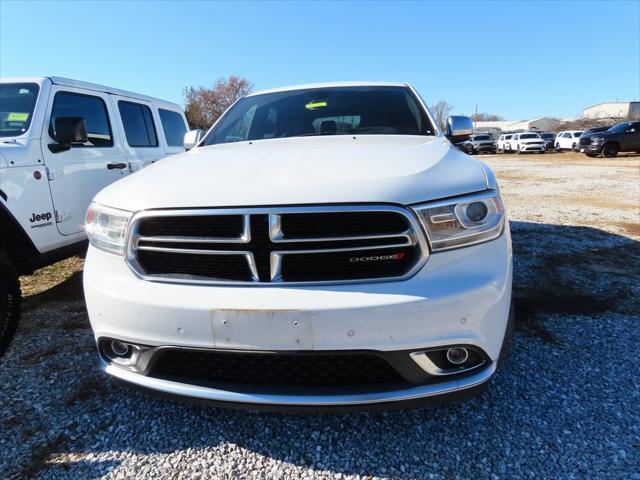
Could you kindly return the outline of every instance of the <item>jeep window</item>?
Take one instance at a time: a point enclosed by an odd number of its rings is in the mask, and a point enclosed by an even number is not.
[[[302,136],[335,135],[370,135],[374,134],[397,135],[435,135],[435,129],[410,89],[402,87],[368,87],[338,87],[297,90],[269,93],[245,97],[228,110],[205,138],[203,145],[209,145],[241,141]]]
[[[10,84],[0,84],[0,137],[18,136],[23,134],[28,131],[33,113],[34,108],[39,91],[39,86],[34,83],[12,83]]]
[[[73,147],[109,147],[113,146],[113,140],[111,128],[106,106],[103,100],[99,97],[69,92],[59,92],[55,95],[49,127],[49,133],[51,137],[55,139],[55,119],[59,117],[82,117],[86,123],[88,141],[84,144],[74,144]]]
[[[574,132],[573,135],[574,137],[578,137],[582,135],[581,134],[584,132],[580,131],[578,132]]]
[[[158,109],[164,133],[168,146],[176,146],[183,147],[184,137],[186,131],[186,127],[182,115],[174,111],[162,109]]]
[[[132,147],[158,147],[157,137],[151,111],[149,107],[145,105],[126,101],[119,101],[118,106],[123,124],[128,145]]]
[[[520,137],[520,139],[539,139],[540,137],[536,134],[521,134]]]
[[[630,128],[634,127],[637,129],[640,124],[640,123],[626,122],[625,123],[621,123],[613,126],[606,131],[610,132],[617,133],[623,132]]]

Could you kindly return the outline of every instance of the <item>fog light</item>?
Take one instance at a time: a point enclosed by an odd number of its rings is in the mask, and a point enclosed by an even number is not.
[[[447,350],[446,357],[449,362],[455,365],[459,365],[463,364],[468,360],[469,354],[466,348],[459,347],[454,347],[456,348],[451,348]]]
[[[116,341],[112,341],[110,344],[111,351],[118,357],[127,357],[131,354],[131,350],[129,345],[125,343]]]

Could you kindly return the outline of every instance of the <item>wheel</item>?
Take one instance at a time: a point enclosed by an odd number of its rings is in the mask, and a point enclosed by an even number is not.
[[[15,333],[17,327],[20,311],[20,301],[21,295],[19,281],[15,269],[12,264],[4,253],[0,251],[0,356],[2,356],[8,347]]]
[[[577,144],[573,142],[572,149],[573,152],[577,152],[579,149]]]
[[[561,144],[557,143],[555,145],[555,150],[559,152],[560,150],[560,145]]]
[[[619,151],[619,147],[617,144],[613,143],[609,143],[605,144],[602,149],[602,155],[607,158],[609,158],[616,157]]]

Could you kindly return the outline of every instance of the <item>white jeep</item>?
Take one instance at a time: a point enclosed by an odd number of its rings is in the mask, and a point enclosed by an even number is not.
[[[198,131],[187,136],[189,151],[156,164],[99,192],[87,213],[87,230],[90,240],[84,275],[85,298],[102,365],[111,376],[155,391],[236,406],[242,404],[275,409],[332,409],[476,394],[492,376],[505,352],[512,324],[511,305],[512,257],[509,230],[495,177],[487,165],[452,146],[474,133],[468,117],[449,117],[447,133],[441,131],[416,91],[406,84],[372,83],[320,84],[286,88],[251,94],[236,102],[198,143]]]
[[[7,347],[18,323],[20,296],[18,277],[86,249],[86,236],[84,228],[85,212],[93,196],[104,187],[170,154],[184,152],[183,139],[188,124],[179,105],[146,96],[98,85],[55,77],[5,78],[0,80],[0,356]]]

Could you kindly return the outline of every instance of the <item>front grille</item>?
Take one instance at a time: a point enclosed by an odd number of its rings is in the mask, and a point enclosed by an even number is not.
[[[228,283],[247,282],[253,284],[335,282],[398,278],[408,275],[427,254],[427,247],[415,218],[400,207],[382,206],[378,207],[320,207],[231,210],[182,210],[143,212],[133,219],[127,251],[128,264],[142,277],[151,280],[203,283]]]
[[[275,353],[235,352],[188,350],[176,349],[159,352],[159,357],[152,367],[149,375],[156,378],[181,381],[187,383],[213,383],[284,386],[348,386],[403,382],[403,377],[382,358],[369,353]]]
[[[579,140],[579,145],[582,146],[587,146],[591,144],[591,138],[589,137],[581,137]]]

